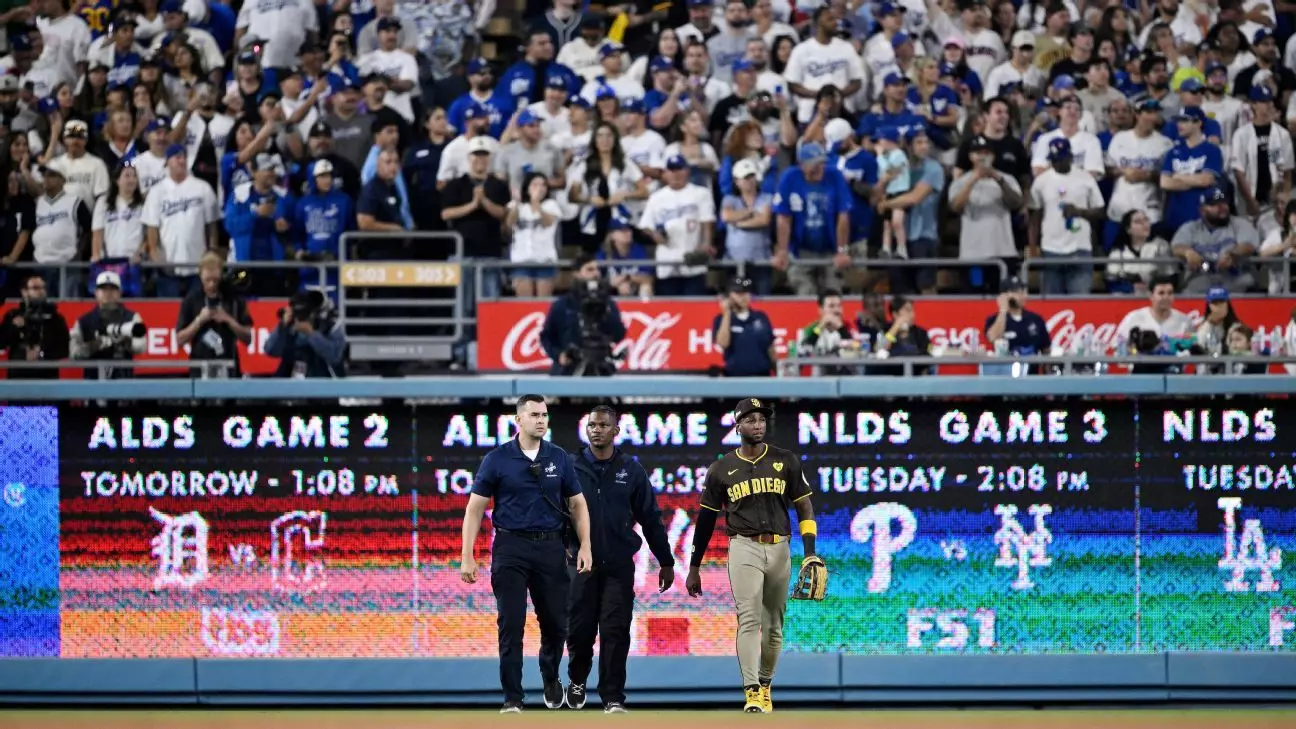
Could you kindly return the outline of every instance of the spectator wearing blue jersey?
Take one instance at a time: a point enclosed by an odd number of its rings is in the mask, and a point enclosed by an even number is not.
[[[1161,189],[1167,193],[1164,218],[1162,222],[1166,236],[1172,238],[1180,226],[1199,217],[1199,205],[1203,191],[1215,186],[1225,175],[1222,152],[1219,147],[1208,142],[1203,133],[1205,116],[1200,108],[1189,108],[1179,113],[1176,118],[1180,141],[1166,156],[1162,166],[1160,181]]]
[[[555,52],[552,38],[544,29],[536,28],[531,31],[527,38],[524,57],[511,66],[502,74],[496,87],[498,95],[507,100],[501,102],[514,109],[543,101],[545,81],[551,74],[564,76],[569,89],[581,88],[582,80],[570,69],[553,61]]]
[[[345,233],[356,229],[355,211],[351,198],[334,185],[333,166],[327,159],[321,159],[309,166],[306,192],[296,203],[292,217],[292,235],[291,258],[304,262],[334,262],[340,256],[341,236]],[[301,286],[314,286],[320,283],[318,269],[308,268],[300,272]],[[334,289],[338,286],[336,269],[328,271],[328,285]]]
[[[829,148],[828,164],[841,172],[850,187],[852,202],[850,210],[852,254],[865,258],[868,254],[868,247],[876,223],[875,200],[875,186],[878,181],[878,166],[876,156],[857,142],[853,135],[849,122],[842,119],[834,119],[825,126],[825,138]]]
[[[916,84],[908,89],[906,100],[910,110],[924,120],[926,135],[937,153],[946,155],[952,163],[956,148],[954,138],[959,118],[960,103],[957,93],[945,82],[953,76],[942,78],[940,65],[932,59],[918,59],[914,65],[918,71]]]
[[[651,267],[641,262],[651,260],[646,248],[634,240],[633,229],[629,212],[620,206],[609,221],[607,239],[604,245],[596,252],[595,257],[603,269],[603,273],[611,287],[621,296],[638,296],[646,298],[653,294],[653,275]]]
[[[776,241],[773,262],[776,268],[787,271],[789,282],[798,296],[816,296],[821,288],[843,289],[842,270],[851,266],[851,193],[845,178],[839,170],[826,168],[826,152],[823,146],[814,142],[802,143],[797,155],[798,165],[783,172],[780,178],[773,208],[776,218]],[[794,265],[795,258],[832,257],[832,266]]]
[[[908,254],[916,259],[937,258],[939,251],[939,227],[938,210],[946,182],[944,167],[931,156],[932,144],[923,129],[913,129],[908,138],[911,187],[907,192],[893,197],[889,196],[879,203],[879,213],[885,215],[896,209],[907,211]],[[891,291],[898,293],[919,293],[930,295],[936,294],[936,268],[926,266],[914,268],[891,268]]]
[[[1200,218],[1186,223],[1179,228],[1172,241],[1173,254],[1185,262],[1188,274],[1182,290],[1187,293],[1203,294],[1213,287],[1223,287],[1232,292],[1245,292],[1255,284],[1255,276],[1245,258],[1254,254],[1259,246],[1259,236],[1254,226],[1246,218],[1230,215],[1228,196],[1220,187],[1210,186],[1200,194]]]
[[[1200,111],[1203,122],[1202,132],[1206,139],[1214,145],[1223,145],[1223,134],[1220,122],[1207,116],[1201,106],[1204,100],[1204,86],[1200,80],[1194,77],[1190,77],[1182,82],[1178,90],[1182,112],[1188,112],[1195,109],[1194,114]],[[1180,141],[1178,125],[1173,118],[1165,122],[1161,133],[1173,142]]]
[[[925,125],[925,120],[910,110],[907,101],[910,80],[898,72],[892,72],[885,77],[881,103],[878,111],[867,114],[862,117],[856,130],[861,142],[874,139],[877,130],[883,127],[894,127],[903,135],[907,134],[909,129]]]
[[[761,169],[755,161],[744,159],[734,165],[733,174],[736,184],[735,193],[723,196],[721,214],[726,237],[725,248],[727,260],[745,262],[744,275],[752,281],[753,290],[759,295],[768,295],[772,289],[770,268],[763,263],[772,257],[770,227],[772,221],[773,197],[762,190]]]
[[[286,258],[280,235],[289,232],[295,202],[285,189],[275,184],[284,174],[282,162],[278,155],[261,153],[254,158],[252,180],[239,185],[227,196],[224,213],[224,226],[230,237],[234,261],[278,261]],[[282,274],[272,270],[251,270],[252,294],[259,296],[281,295],[285,293]]]
[[[487,61],[481,58],[476,58],[468,63],[466,70],[469,86],[469,91],[460,96],[452,103],[447,111],[447,119],[451,127],[458,133],[465,133],[465,112],[475,104],[486,110],[490,123],[489,134],[494,137],[499,137],[508,121],[513,115],[514,107],[511,96],[496,93],[494,74]]]

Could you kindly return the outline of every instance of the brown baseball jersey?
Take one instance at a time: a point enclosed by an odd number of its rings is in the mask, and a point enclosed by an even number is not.
[[[724,455],[708,468],[701,500],[702,508],[726,512],[726,534],[749,536],[764,534],[792,535],[789,511],[792,504],[811,495],[811,489],[802,470],[799,457],[791,451],[763,443],[764,451],[754,459],[744,458],[737,449]]]

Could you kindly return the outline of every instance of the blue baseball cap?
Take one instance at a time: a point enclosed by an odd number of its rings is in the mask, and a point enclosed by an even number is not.
[[[1136,111],[1142,113],[1147,112],[1156,113],[1160,113],[1162,108],[1158,100],[1150,97],[1148,97],[1139,102],[1136,106]]]
[[[178,0],[167,0],[159,6],[159,12],[164,14],[169,13],[182,13],[183,11],[182,3]]]
[[[1182,82],[1179,87],[1179,92],[1197,93],[1201,93],[1204,88],[1202,81],[1194,77],[1189,77]]]
[[[159,118],[154,118],[146,125],[145,132],[147,134],[155,131],[162,130],[166,131],[170,129],[170,125],[167,120]]]
[[[731,69],[732,73],[736,73],[755,70],[753,62],[745,58],[741,58],[733,62]]]
[[[654,73],[660,71],[673,70],[674,66],[671,60],[663,56],[657,56],[652,59],[649,65],[649,70]]]
[[[257,54],[251,50],[245,50],[238,55],[236,63],[254,65],[258,62]]]
[[[479,103],[473,103],[466,108],[464,112],[464,119],[467,120],[489,117],[490,111]]]
[[[947,61],[942,61],[938,68],[939,76],[955,76],[957,68],[954,64]]]
[[[562,75],[549,75],[546,79],[546,88],[566,91],[568,87],[567,81]]]
[[[874,137],[880,141],[889,141],[898,144],[901,138],[900,129],[896,126],[888,126],[879,127]]]
[[[1046,159],[1050,161],[1065,159],[1070,159],[1072,156],[1072,148],[1068,139],[1062,137],[1058,137],[1050,141]]]
[[[713,0],[688,0],[688,7],[709,7],[713,5]]]
[[[1222,71],[1227,73],[1227,67],[1223,64],[1216,61],[1208,63],[1206,67],[1204,74],[1207,78],[1211,77],[1214,73]]]
[[[1207,117],[1200,107],[1193,106],[1183,107],[1176,117],[1176,121],[1195,121],[1200,124],[1204,124]]]
[[[644,103],[641,99],[635,98],[630,98],[623,101],[621,105],[621,111],[625,113],[642,114],[646,113],[646,108]]]
[[[1272,39],[1275,37],[1273,31],[1267,28],[1262,28],[1257,30],[1253,37],[1252,42],[1253,45],[1257,45],[1265,40]]]
[[[1207,302],[1212,303],[1230,301],[1230,293],[1227,288],[1220,286],[1216,286],[1208,289],[1205,297]]]
[[[590,102],[580,95],[572,95],[568,100],[567,105],[573,107],[581,108],[587,110],[592,108]]]
[[[1274,98],[1272,90],[1267,86],[1263,84],[1253,85],[1249,92],[1249,99],[1253,102],[1272,102]]]
[[[622,53],[624,50],[624,46],[618,42],[607,41],[600,47],[599,52],[600,59],[605,59],[611,56]]]
[[[479,57],[473,59],[467,64],[466,71],[469,75],[485,72],[490,72],[490,68],[489,63],[484,59]]]
[[[904,14],[904,8],[897,3],[893,3],[888,1],[889,2],[884,2],[879,6],[878,15],[880,17],[895,14]]]
[[[168,146],[166,150],[165,157],[168,161],[173,157],[179,155],[187,155],[187,148],[181,144],[176,143]]]
[[[909,86],[909,82],[908,78],[897,71],[894,71],[886,75],[884,82],[884,86],[899,85]]]
[[[1223,190],[1217,186],[1211,186],[1202,193],[1200,201],[1200,205],[1207,205],[1227,203],[1227,196]]]
[[[9,39],[11,50],[16,51],[28,51],[32,49],[32,43],[27,32],[21,32],[10,36]]]
[[[633,228],[628,214],[623,207],[619,206],[613,213],[609,221],[608,226],[608,231],[629,230]]]
[[[1056,90],[1071,89],[1076,88],[1076,81],[1072,76],[1066,75],[1060,75],[1051,83],[1051,88]]]
[[[37,102],[38,112],[43,116],[47,116],[54,113],[59,109],[59,105],[57,99],[53,97],[44,97]]]
[[[596,101],[600,101],[606,99],[613,99],[617,98],[615,90],[605,84],[599,86],[595,95]]]
[[[681,155],[676,154],[668,158],[665,163],[665,169],[675,171],[687,169],[689,166],[687,160]]]
[[[797,151],[797,160],[799,164],[807,164],[821,162],[826,159],[827,154],[823,146],[814,142],[802,143]]]
[[[518,126],[526,126],[540,123],[541,119],[529,109],[524,109],[518,116],[516,122]]]
[[[893,49],[897,48],[906,43],[911,42],[910,36],[903,31],[899,31],[891,38],[891,44]]]

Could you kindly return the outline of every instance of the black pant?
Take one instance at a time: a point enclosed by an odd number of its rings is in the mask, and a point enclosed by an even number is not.
[[[534,538],[501,530],[496,533],[491,560],[491,586],[497,602],[500,667],[500,678],[505,700],[521,702],[524,698],[522,683],[523,641],[528,591],[535,608],[541,634],[539,661],[541,675],[546,683],[558,680],[559,665],[567,635],[566,607],[570,585],[565,550],[558,531],[548,538]]]
[[[599,677],[599,693],[604,705],[612,702],[625,703],[626,664],[630,645],[634,598],[634,563],[630,560],[599,565],[589,573],[579,574],[571,567],[573,578],[569,609],[568,638],[569,678],[572,683],[585,685],[592,666],[594,641],[597,634],[600,641]]]

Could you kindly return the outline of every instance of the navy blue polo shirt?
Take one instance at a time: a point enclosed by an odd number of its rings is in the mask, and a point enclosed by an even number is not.
[[[774,365],[770,357],[769,351],[775,339],[772,325],[767,315],[761,311],[751,310],[745,320],[735,314],[730,316],[730,346],[724,350],[724,369],[726,376],[736,377],[753,376],[768,376]],[[713,337],[717,334],[723,317],[717,314],[713,322]]]
[[[1044,319],[1037,313],[1024,309],[1019,319],[1011,314],[1005,315],[1005,330],[1004,337],[1012,354],[1024,356],[1049,353],[1051,349],[1051,337]],[[988,317],[983,331],[987,331],[998,315],[992,315]]]
[[[496,527],[512,531],[555,531],[563,528],[563,520],[554,507],[563,505],[565,499],[581,493],[580,485],[570,456],[562,448],[541,440],[539,452],[534,462],[525,455],[515,438],[489,452],[482,460],[471,493],[494,500],[493,522]],[[538,464],[538,475],[532,473],[532,463]]]
[[[357,214],[373,216],[376,222],[403,225],[398,188],[393,184],[385,182],[378,177],[374,177],[363,187],[356,209]]]

